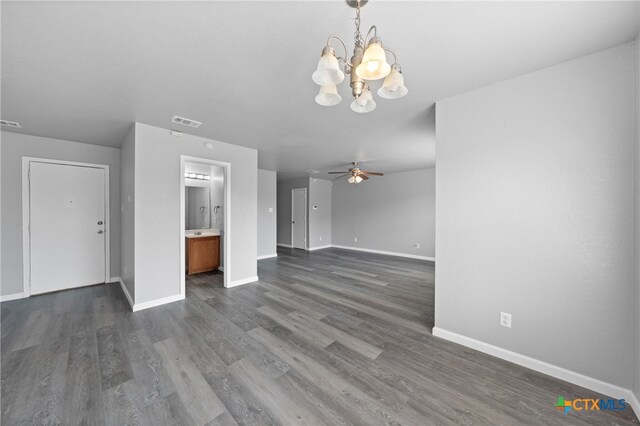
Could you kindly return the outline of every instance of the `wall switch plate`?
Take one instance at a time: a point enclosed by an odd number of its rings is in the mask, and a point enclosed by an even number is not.
[[[273,209],[271,206],[268,210],[269,213],[273,213]]]
[[[322,236],[320,236],[319,239],[319,241],[322,241]]]
[[[512,318],[511,314],[502,312],[500,314],[500,324],[501,326],[511,328],[512,326]]]
[[[354,237],[354,242],[358,242],[358,238],[356,237]]]

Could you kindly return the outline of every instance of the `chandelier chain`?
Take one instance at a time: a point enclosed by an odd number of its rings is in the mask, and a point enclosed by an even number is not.
[[[355,20],[356,32],[355,30],[354,37],[356,46],[361,46],[363,45],[363,41],[362,36],[360,30],[360,22],[361,0],[356,0],[356,16],[354,20]]]

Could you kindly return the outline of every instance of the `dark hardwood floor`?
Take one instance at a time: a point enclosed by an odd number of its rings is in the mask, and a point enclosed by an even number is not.
[[[1,424],[144,424],[153,425],[312,424],[368,425],[373,424],[638,424],[630,408],[624,411],[570,412],[566,415],[554,409],[555,398],[603,398],[593,392],[432,336],[434,301],[434,268],[432,263],[333,249],[310,252],[281,249],[279,258],[259,261],[260,282],[225,290],[220,272],[188,277],[186,300],[132,314],[118,283],[59,292],[1,304]]]

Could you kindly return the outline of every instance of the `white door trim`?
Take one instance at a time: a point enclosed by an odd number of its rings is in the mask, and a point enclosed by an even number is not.
[[[231,252],[230,247],[231,235],[230,222],[231,202],[230,192],[231,174],[231,163],[204,158],[181,155],[180,158],[180,245],[180,257],[179,261],[180,265],[181,295],[184,299],[186,282],[185,273],[185,180],[184,176],[185,170],[185,162],[192,162],[208,164],[224,168],[224,205],[223,209],[224,223],[223,245],[224,273],[223,277],[224,287],[230,287],[230,266]]]
[[[306,250],[308,246],[307,237],[308,232],[307,229],[307,212],[308,208],[307,203],[307,188],[293,188],[291,191],[291,247],[294,247],[294,237],[293,239],[294,233],[293,229],[294,227],[293,221],[294,213],[294,203],[293,201],[294,191],[299,190],[303,190],[304,192],[305,207],[304,210],[304,217],[305,221],[304,226],[304,249]]]
[[[109,165],[79,162],[60,160],[31,157],[22,157],[22,206],[23,260],[23,291],[24,297],[30,297],[31,293],[30,272],[30,231],[29,227],[30,217],[30,192],[29,171],[31,162],[76,166],[103,169],[106,177],[104,181],[105,189],[105,283],[110,282],[110,219],[109,174]]]

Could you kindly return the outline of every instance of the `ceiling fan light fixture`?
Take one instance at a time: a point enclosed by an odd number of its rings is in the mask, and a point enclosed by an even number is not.
[[[391,67],[386,60],[386,55],[380,39],[374,37],[369,44],[365,51],[361,63],[356,68],[356,73],[360,78],[368,80],[377,80],[385,78],[391,72]]]
[[[335,85],[341,83],[344,79],[344,73],[340,68],[338,60],[332,47],[326,46],[323,50],[316,70],[312,75],[312,80],[317,84],[322,86],[327,85]]]
[[[321,85],[318,95],[317,95],[315,99],[316,103],[323,106],[333,106],[339,104],[342,100],[341,96],[337,92],[337,87],[333,84]]]
[[[400,66],[394,63],[389,74],[385,79],[381,88],[377,92],[379,96],[385,99],[397,99],[405,96],[408,92],[408,90],[404,84],[404,80]]]

